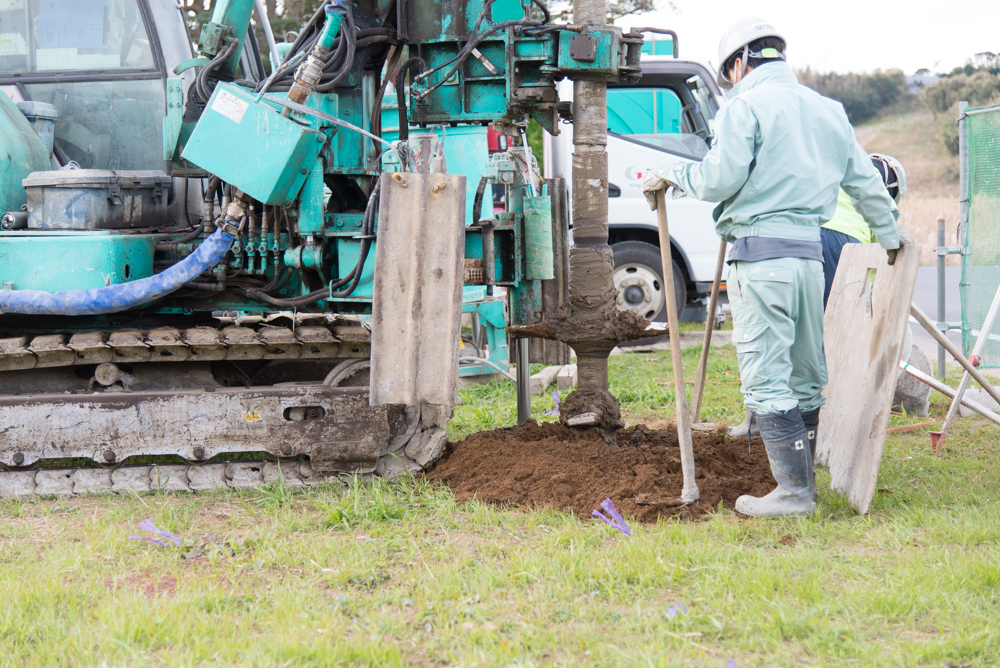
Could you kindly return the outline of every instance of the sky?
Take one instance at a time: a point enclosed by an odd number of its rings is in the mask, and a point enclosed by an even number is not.
[[[952,0],[948,2],[921,0],[844,0],[821,2],[810,0],[674,0],[676,11],[667,10],[667,0],[657,0],[657,11],[622,19],[617,23],[625,27],[650,26],[670,28],[677,31],[681,58],[710,60],[716,66],[718,45],[722,34],[729,25],[743,16],[756,15],[765,18],[783,33],[788,43],[788,61],[796,69],[810,68],[824,72],[866,72],[899,68],[909,75],[924,66],[934,72],[949,71],[980,51],[1000,52],[1000,3],[996,0]]]

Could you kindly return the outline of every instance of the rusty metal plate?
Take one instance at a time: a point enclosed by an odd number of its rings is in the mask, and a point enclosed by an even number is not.
[[[371,373],[371,405],[394,404],[413,405],[421,403],[454,405],[456,392],[464,263],[465,177],[446,174],[424,174],[407,172],[382,175],[373,302]]]

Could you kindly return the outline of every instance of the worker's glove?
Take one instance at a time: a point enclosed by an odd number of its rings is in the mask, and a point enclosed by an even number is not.
[[[897,229],[899,240],[899,248],[895,249],[887,249],[888,265],[893,266],[899,251],[904,245],[913,245],[916,243],[904,225],[897,225]]]
[[[657,174],[657,170],[652,170],[647,173],[643,180],[643,191],[651,210],[655,211],[657,207],[656,198],[657,191],[666,190],[667,188],[675,186],[675,184]]]

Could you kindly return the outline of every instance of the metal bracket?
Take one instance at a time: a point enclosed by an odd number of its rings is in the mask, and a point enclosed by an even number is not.
[[[115,204],[122,204],[123,200],[121,195],[120,184],[118,180],[118,176],[114,175],[111,179],[108,190],[107,198]]]
[[[581,62],[595,62],[597,57],[597,39],[589,35],[572,35],[570,42],[570,57]]]
[[[939,256],[943,256],[951,254],[956,254],[960,255],[964,254],[964,248],[960,247],[938,246],[935,253]]]

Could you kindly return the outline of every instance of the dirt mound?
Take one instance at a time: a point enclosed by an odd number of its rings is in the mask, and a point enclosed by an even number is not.
[[[651,500],[670,500],[678,498],[683,484],[676,429],[653,430],[641,425],[619,431],[616,446],[609,446],[593,431],[578,432],[561,424],[529,422],[520,427],[478,433],[448,446],[444,456],[427,475],[428,480],[450,486],[459,502],[476,498],[489,504],[549,507],[571,511],[585,518],[608,497],[624,517],[653,522],[660,516],[700,517],[721,503],[730,510],[741,494],[765,495],[775,487],[762,442],[756,438],[749,453],[746,438],[728,439],[721,433],[694,433],[694,449],[700,500],[688,507],[641,506],[635,500],[642,495]]]

